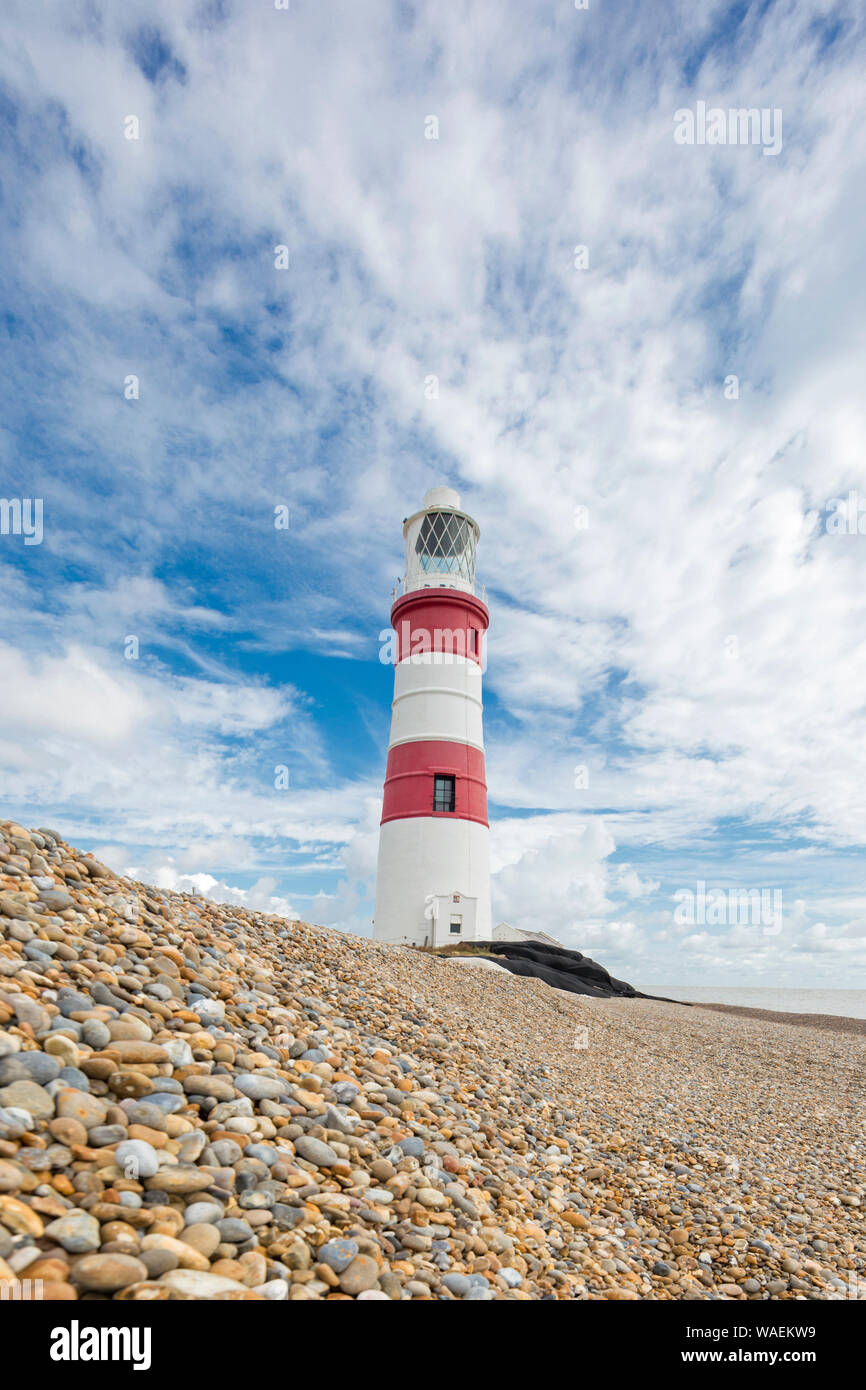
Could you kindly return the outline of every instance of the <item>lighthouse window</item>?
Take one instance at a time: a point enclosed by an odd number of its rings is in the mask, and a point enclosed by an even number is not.
[[[450,920],[450,934],[460,934],[462,929],[462,916],[452,916]]]
[[[434,789],[433,812],[453,812],[455,808],[455,776],[442,776],[436,775],[434,779]]]
[[[415,546],[423,571],[454,574],[470,582],[474,582],[475,562],[475,537],[470,525],[464,518],[450,512],[438,511],[426,515],[422,522]]]

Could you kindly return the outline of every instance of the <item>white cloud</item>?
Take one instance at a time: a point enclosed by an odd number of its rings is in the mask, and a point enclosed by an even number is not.
[[[274,892],[277,882],[276,877],[262,877],[246,889],[231,885],[206,873],[183,874],[172,863],[152,864],[144,868],[132,867],[127,870],[127,877],[140,878],[163,890],[208,897],[216,902],[295,919],[301,915],[292,908],[288,899]]]
[[[587,821],[578,831],[549,837],[537,846],[528,848],[517,860],[503,867],[493,876],[493,911],[497,920],[506,916],[513,922],[532,929],[542,929],[555,934],[568,930],[580,920],[606,912],[610,905],[607,896],[607,859],[616,845],[601,821]]]

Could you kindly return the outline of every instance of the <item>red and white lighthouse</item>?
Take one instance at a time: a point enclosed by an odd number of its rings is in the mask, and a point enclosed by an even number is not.
[[[438,945],[490,937],[489,837],[482,720],[482,671],[489,612],[475,588],[476,547],[480,532],[476,522],[460,508],[460,496],[450,488],[436,487],[426,494],[422,509],[405,521],[406,567],[402,590],[392,606],[390,648],[395,665],[395,683],[379,845],[374,938],[394,943]]]

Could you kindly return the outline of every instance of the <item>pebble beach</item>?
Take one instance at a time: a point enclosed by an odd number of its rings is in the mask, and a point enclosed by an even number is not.
[[[586,998],[554,991],[541,982],[135,883],[66,844],[56,832],[0,821],[0,1282],[50,1300],[797,1300],[866,1298],[865,1040],[862,1031],[647,1000]]]

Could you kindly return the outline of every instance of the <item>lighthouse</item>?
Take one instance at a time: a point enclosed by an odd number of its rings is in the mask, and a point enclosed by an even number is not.
[[[434,946],[490,938],[489,835],[482,716],[482,669],[489,612],[476,590],[476,547],[481,532],[475,520],[460,508],[460,496],[448,487],[437,487],[426,493],[422,508],[404,521],[405,576],[391,611],[390,649],[396,669],[379,844],[374,929],[375,939],[393,943]]]

